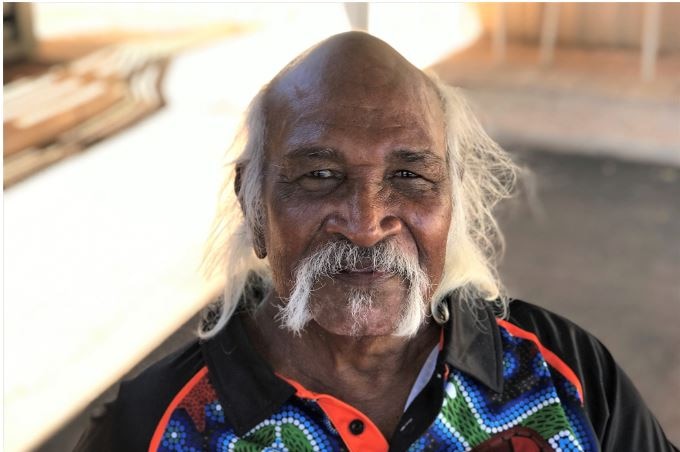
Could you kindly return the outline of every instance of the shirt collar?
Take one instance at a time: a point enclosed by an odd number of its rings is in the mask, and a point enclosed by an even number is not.
[[[239,315],[235,314],[230,320],[228,324],[214,337],[201,343],[202,352],[209,370],[210,379],[222,405],[225,416],[238,435],[243,436],[261,422],[268,418],[295,393],[295,389],[290,385],[276,376],[271,367],[254,349],[248,338]]]
[[[489,303],[483,302],[477,305],[455,300],[448,296],[447,301],[449,307],[450,317],[445,329],[444,358],[446,362],[455,368],[473,377],[497,393],[501,393],[503,389],[503,356],[501,338],[495,315]]]
[[[202,352],[208,368],[211,381],[218,395],[227,419],[239,436],[244,435],[261,422],[268,418],[296,392],[293,387],[275,375],[270,365],[255,351],[248,338],[239,315],[237,313],[216,336],[201,343]],[[444,360],[453,367],[473,377],[496,392],[502,392],[502,348],[499,329],[490,306],[474,307],[448,299],[450,318],[445,328]]]

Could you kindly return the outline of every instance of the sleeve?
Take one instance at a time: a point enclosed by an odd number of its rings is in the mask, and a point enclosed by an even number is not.
[[[116,399],[92,410],[89,424],[75,447],[74,452],[144,452],[148,450],[151,439],[163,414],[175,395],[204,364],[199,345],[194,342],[156,363],[131,380],[122,382]]]
[[[578,376],[583,387],[584,409],[592,425],[603,452],[639,451],[660,452],[678,452],[677,448],[668,440],[661,427],[624,371],[620,368],[604,345],[593,336],[571,322],[555,314],[521,301],[517,300],[511,303],[511,321],[535,333],[543,344],[559,356]]]
[[[666,437],[660,425],[645,403],[630,379],[616,363],[606,347],[595,339],[595,369],[591,370],[591,375],[585,375],[588,398],[586,400],[586,409],[591,419],[597,420],[595,427],[603,452],[611,452],[629,450],[669,452],[679,451]]]
[[[108,452],[123,450],[121,446],[116,441],[118,428],[116,426],[115,401],[109,402],[100,407],[96,407],[91,413],[89,423],[74,449],[74,452],[91,452],[95,451]]]
[[[153,433],[167,403],[168,396],[157,390],[162,384],[154,378],[154,372],[148,372],[132,380],[122,382],[116,399],[94,407],[91,412],[89,423],[73,451],[76,452],[146,452]]]

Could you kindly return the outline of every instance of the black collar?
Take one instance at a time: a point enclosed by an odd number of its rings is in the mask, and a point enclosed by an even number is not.
[[[493,310],[489,303],[482,301],[474,306],[464,302],[454,301],[449,297],[447,301],[451,315],[445,330],[444,358],[446,362],[461,371],[473,377],[497,393],[501,393],[503,389],[503,354],[500,333]]]
[[[224,414],[236,433],[241,437],[258,424],[268,418],[295,393],[295,389],[290,385],[276,376],[271,367],[252,347],[238,313],[232,317],[227,325],[214,337],[201,343],[202,352],[208,368],[211,381],[222,405]]]
[[[223,406],[225,417],[239,436],[244,435],[258,424],[268,418],[295,393],[295,388],[276,376],[271,368],[251,345],[238,313],[216,336],[201,343],[202,352],[208,367],[211,381]],[[473,377],[496,392],[502,392],[502,348],[499,330],[492,310],[487,306],[475,308],[456,302],[449,302],[451,315],[445,330],[444,360],[451,366]]]

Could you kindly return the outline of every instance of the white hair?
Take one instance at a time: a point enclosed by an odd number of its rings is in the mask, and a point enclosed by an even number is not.
[[[445,297],[452,296],[458,301],[475,305],[484,300],[496,304],[502,317],[507,314],[507,299],[497,273],[496,264],[504,248],[503,238],[492,211],[497,202],[512,195],[519,170],[507,153],[486,134],[472,112],[460,89],[445,85],[434,74],[426,74],[439,94],[445,114],[447,157],[452,187],[452,203],[453,213],[447,241],[444,274],[430,302],[431,311],[436,313]],[[239,305],[247,301],[250,285],[256,280],[267,288],[271,287],[271,271],[267,257],[259,260],[254,251],[255,240],[262,235],[264,207],[262,197],[266,125],[263,101],[268,87],[264,86],[250,103],[241,130],[226,155],[225,176],[212,229],[206,245],[203,269],[209,277],[221,274],[225,279],[223,294],[215,305],[207,310],[199,330],[199,337],[210,338],[224,327]],[[235,188],[237,166],[240,170],[238,195]]]
[[[410,337],[414,336],[425,319],[426,313],[425,296],[429,289],[429,278],[419,264],[417,256],[400,248],[395,240],[385,240],[369,248],[362,248],[347,240],[335,240],[325,244],[300,262],[295,270],[295,284],[290,296],[279,310],[279,319],[282,325],[294,333],[299,334],[313,316],[310,304],[311,294],[315,285],[324,277],[332,277],[344,271],[355,271],[368,267],[400,278],[407,287],[407,296],[392,334],[397,336]],[[374,294],[372,290],[354,289],[350,293],[347,303],[353,323],[352,335],[355,335],[373,304]]]

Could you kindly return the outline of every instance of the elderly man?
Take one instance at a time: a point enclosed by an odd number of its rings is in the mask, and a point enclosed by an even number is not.
[[[201,338],[120,387],[119,398],[81,439],[81,450],[152,451],[242,450],[335,451],[473,450],[478,451],[669,451],[673,448],[625,375],[598,341],[566,320],[524,302],[506,300],[492,264],[500,236],[490,211],[496,202],[510,194],[517,170],[505,153],[485,135],[457,93],[414,67],[385,43],[364,33],[335,35],[301,55],[280,72],[252,102],[231,177],[224,189],[206,263],[226,273],[225,294],[207,315],[200,332]]]

